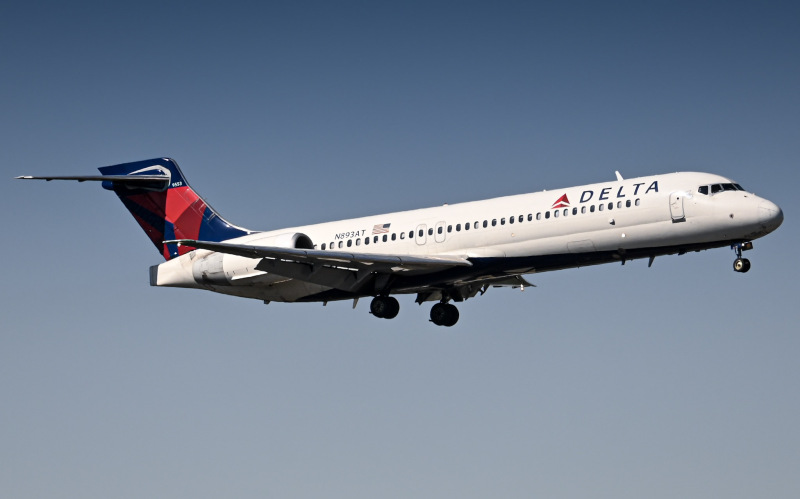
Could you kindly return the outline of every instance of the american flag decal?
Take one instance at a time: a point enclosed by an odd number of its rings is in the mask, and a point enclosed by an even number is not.
[[[385,224],[378,224],[373,226],[372,234],[374,235],[377,234],[388,233],[390,228],[391,223],[387,223]]]

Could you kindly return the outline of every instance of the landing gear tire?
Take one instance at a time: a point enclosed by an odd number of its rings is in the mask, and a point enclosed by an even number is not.
[[[388,296],[377,296],[372,301],[370,305],[370,311],[375,317],[387,319],[395,318],[399,312],[399,302],[394,297]]]
[[[458,323],[459,315],[458,309],[454,305],[445,303],[437,303],[432,308],[430,314],[430,319],[435,325],[440,326],[450,327]]]
[[[745,273],[749,271],[751,267],[750,260],[743,258],[737,258],[734,262],[733,267],[736,272]]]

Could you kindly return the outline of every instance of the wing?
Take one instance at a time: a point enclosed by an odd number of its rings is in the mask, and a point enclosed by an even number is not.
[[[424,274],[444,270],[455,267],[471,267],[472,263],[467,258],[458,256],[420,256],[360,253],[249,245],[181,239],[163,242],[167,244],[174,244],[251,258],[261,258],[255,269],[311,283],[353,292],[357,291],[375,274],[390,275],[404,273]]]
[[[418,293],[415,301],[420,304],[427,301],[438,301],[442,299],[443,293],[457,301],[462,301],[474,297],[479,293],[482,295],[490,288],[495,288],[506,287],[523,290],[527,287],[535,287],[537,286],[527,281],[522,275],[516,274],[496,276],[479,276],[472,279],[461,279],[453,281],[445,286],[432,287],[428,286],[418,289],[411,289],[406,291]]]
[[[178,240],[164,241],[165,245],[174,243],[179,245],[254,258],[284,259],[295,260],[306,263],[340,266],[350,268],[375,270],[379,268],[390,269],[417,270],[431,269],[438,270],[455,266],[469,266],[473,265],[466,258],[453,256],[415,256],[328,251],[290,248],[233,244],[182,239]]]

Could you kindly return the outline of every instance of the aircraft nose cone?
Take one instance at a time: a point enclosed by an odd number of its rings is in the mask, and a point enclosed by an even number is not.
[[[762,223],[768,226],[769,230],[775,230],[782,224],[784,216],[781,208],[774,203],[763,199],[759,205],[759,218]]]

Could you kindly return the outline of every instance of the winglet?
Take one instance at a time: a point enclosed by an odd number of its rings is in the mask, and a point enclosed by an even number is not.
[[[618,181],[620,181],[624,180],[619,171],[615,171],[616,177]]]

